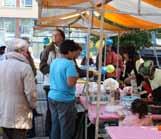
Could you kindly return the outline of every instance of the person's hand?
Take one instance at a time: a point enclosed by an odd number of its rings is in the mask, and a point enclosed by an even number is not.
[[[136,79],[135,75],[131,75],[125,79],[124,82],[126,84],[131,84],[131,80],[135,80]]]
[[[92,76],[90,77],[94,76],[98,76],[100,74],[99,71],[93,70],[91,71],[89,71],[89,77],[91,73]]]
[[[152,100],[152,94],[150,94],[152,93],[148,94],[148,100]]]
[[[89,77],[93,77],[94,76],[94,72],[93,71],[89,71]]]
[[[131,75],[130,78],[131,80],[135,80],[136,78],[136,76],[135,75]]]

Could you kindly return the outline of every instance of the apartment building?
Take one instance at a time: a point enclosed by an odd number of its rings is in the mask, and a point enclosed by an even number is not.
[[[38,17],[38,5],[36,0],[0,0],[0,42],[1,42],[5,39],[15,37],[27,36],[30,37],[32,36],[33,31],[32,27],[34,26],[34,22]]]

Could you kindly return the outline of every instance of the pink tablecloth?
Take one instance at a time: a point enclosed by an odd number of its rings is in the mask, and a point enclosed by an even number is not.
[[[106,127],[106,132],[110,135],[112,139],[161,139],[161,131],[157,131],[157,129],[152,127],[124,127],[118,126],[120,127]]]
[[[96,120],[96,105],[94,104],[87,103],[89,102],[85,99],[87,98],[83,96],[80,96],[80,102],[88,111],[88,115],[90,122],[94,124]],[[107,112],[105,107],[107,106],[105,105],[100,105],[100,109],[99,114],[100,112],[99,119],[102,121],[115,120],[119,120],[120,116],[116,113],[111,113]]]
[[[82,95],[84,87],[84,84],[82,83],[77,83],[76,86],[76,96],[78,96]]]

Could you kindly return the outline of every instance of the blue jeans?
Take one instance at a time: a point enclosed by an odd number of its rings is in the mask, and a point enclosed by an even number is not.
[[[70,102],[59,102],[49,99],[49,106],[51,113],[52,124],[51,133],[51,139],[74,139],[75,126],[76,114],[75,103],[74,101]]]

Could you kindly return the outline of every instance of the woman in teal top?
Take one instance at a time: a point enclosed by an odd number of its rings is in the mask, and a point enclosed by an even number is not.
[[[50,66],[50,75],[49,73],[50,81],[50,91],[48,96],[49,100],[49,105],[52,117],[52,122],[51,139],[73,139],[74,137],[75,121],[76,113],[75,104],[74,106],[75,100],[75,87],[78,76],[78,75],[75,64],[73,60],[76,56],[79,48],[77,44],[74,41],[70,40],[66,40],[61,44],[60,49],[61,56],[62,57],[54,59]]]

